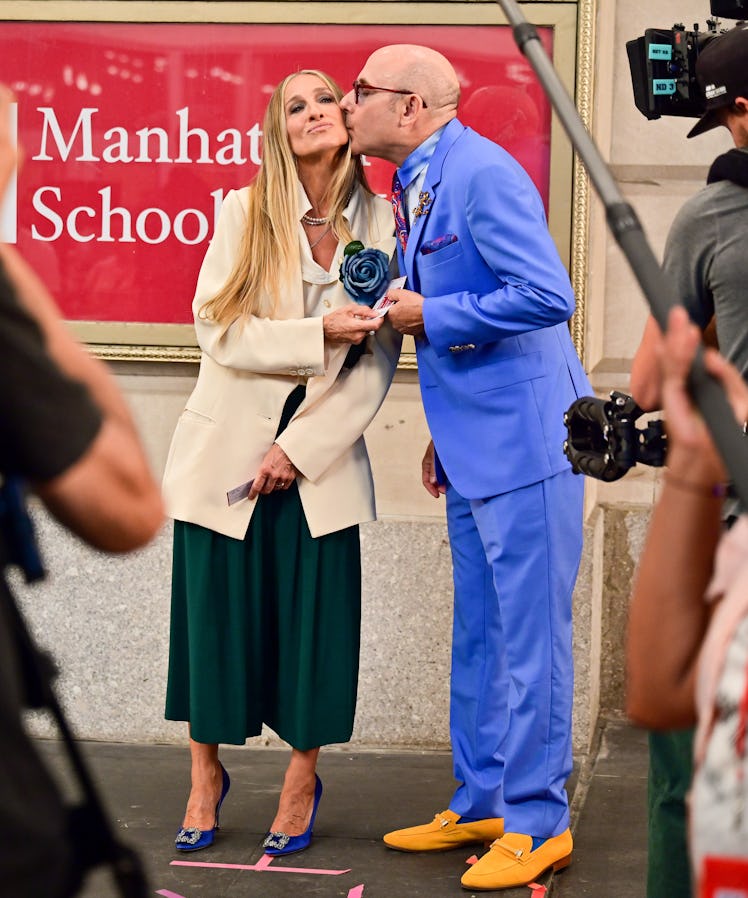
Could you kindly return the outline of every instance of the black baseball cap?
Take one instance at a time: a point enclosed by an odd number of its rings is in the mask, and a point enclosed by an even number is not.
[[[688,134],[688,138],[696,136],[714,128],[720,124],[719,110],[731,105],[738,96],[748,97],[748,23],[739,23],[735,28],[708,41],[698,57],[696,64],[696,76],[706,98],[706,112]]]

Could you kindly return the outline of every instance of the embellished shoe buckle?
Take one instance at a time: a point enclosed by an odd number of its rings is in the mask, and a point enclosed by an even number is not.
[[[193,845],[198,842],[202,834],[201,830],[194,828],[190,828],[184,829],[183,827],[179,832],[175,840],[179,844],[184,844]]]
[[[285,848],[289,842],[291,837],[283,832],[271,832],[266,838],[263,843],[263,848],[270,848],[278,850],[281,850]]]

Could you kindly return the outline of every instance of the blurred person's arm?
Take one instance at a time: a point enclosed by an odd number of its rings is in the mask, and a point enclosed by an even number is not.
[[[686,377],[700,337],[698,328],[688,322],[687,312],[679,307],[671,312],[668,332],[662,340],[661,372],[657,376],[668,432],[668,466],[660,499],[655,508],[637,572],[630,609],[627,645],[627,713],[637,723],[653,729],[674,729],[695,723],[695,678],[698,655],[711,613],[703,598],[712,575],[716,548],[723,531],[721,517],[723,499],[718,487],[724,482],[725,470],[701,418],[686,391]],[[708,370],[723,383],[735,413],[743,421],[748,411],[748,390],[738,371],[711,349],[705,355]]]
[[[629,390],[637,405],[644,411],[653,411],[662,408],[660,363],[658,354],[662,338],[659,326],[651,314],[647,319],[640,344],[632,362]],[[717,348],[716,324],[713,316],[703,333],[703,341],[705,345]]]
[[[634,400],[643,411],[653,411],[662,407],[660,391],[661,379],[659,366],[658,351],[662,338],[660,329],[655,319],[650,315],[647,319],[640,344],[633,359],[630,377],[629,390]]]
[[[53,300],[40,280],[18,254],[9,246],[1,245],[0,259],[21,303],[41,327],[48,353],[64,374],[85,385],[102,416],[102,423],[98,433],[82,456],[61,474],[50,480],[32,483],[34,490],[58,519],[91,545],[107,551],[126,551],[142,546],[156,534],[164,518],[159,488],[152,475],[129,411],[113,379],[102,362],[94,358],[76,343],[59,317]]]

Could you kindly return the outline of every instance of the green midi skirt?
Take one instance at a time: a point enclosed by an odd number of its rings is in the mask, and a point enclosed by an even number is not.
[[[236,540],[194,524],[175,521],[169,666],[165,718],[189,721],[191,737],[197,742],[243,744],[247,737],[260,734],[263,722],[293,747],[303,750],[351,739],[356,701],[360,637],[361,580],[359,534],[357,525],[314,539],[309,533],[295,482],[288,490],[260,496],[244,540]]]

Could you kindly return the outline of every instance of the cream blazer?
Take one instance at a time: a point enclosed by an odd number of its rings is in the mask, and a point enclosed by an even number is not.
[[[246,222],[248,187],[228,193],[200,271],[193,306],[196,334],[202,352],[198,381],[179,419],[168,455],[162,487],[168,514],[178,520],[195,523],[239,540],[244,538],[257,500],[228,504],[227,492],[252,478],[274,439],[288,394],[299,384],[307,384],[306,397],[277,442],[299,471],[298,490],[311,535],[315,537],[376,518],[372,477],[363,434],[384,400],[396,367],[402,340],[387,321],[367,343],[367,350],[352,369],[342,368],[349,346],[324,343],[321,314],[351,302],[337,276],[345,245],[340,242],[329,273],[314,263],[300,222],[301,269],[293,281],[297,286],[284,297],[273,319],[252,317],[247,322],[234,322],[227,331],[197,316],[201,306],[221,289],[232,270]],[[354,237],[393,256],[395,244],[391,206],[379,197],[368,197],[358,188],[344,211]],[[302,212],[312,207],[299,183],[299,207]],[[311,316],[305,313],[305,293],[313,308]]]

